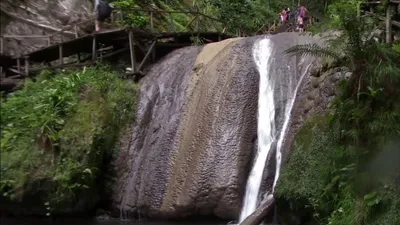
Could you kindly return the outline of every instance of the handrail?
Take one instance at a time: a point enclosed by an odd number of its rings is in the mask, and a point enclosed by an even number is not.
[[[54,34],[45,35],[39,36],[41,35],[1,35],[2,37],[9,38],[20,38],[25,38],[23,37],[30,38],[40,38],[40,37],[44,38],[53,37],[59,34],[63,34],[65,32],[74,28],[78,25],[92,21],[96,18],[92,16],[92,18],[72,24],[67,25],[59,31],[52,33]],[[136,11],[147,12],[165,14],[183,13],[186,14],[199,15],[204,17],[221,23],[224,24],[222,21],[216,18],[210,16],[198,11],[180,11],[162,10],[156,9],[158,10],[146,9],[141,9],[136,8],[132,9],[129,9],[129,11]],[[118,10],[112,12],[114,13],[123,12],[126,10]],[[72,33],[67,33],[70,34]]]
[[[119,12],[123,18],[123,13],[127,11],[132,12],[145,12],[149,13],[149,19],[150,29],[153,33],[155,28],[154,23],[154,14],[170,14],[181,13],[194,15],[194,17],[185,27],[186,30],[195,22],[195,28],[193,29],[196,33],[200,31],[200,21],[204,21],[199,18],[203,17],[220,23],[223,29],[221,33],[224,33],[227,27],[225,23],[213,17],[200,12],[198,7],[196,11],[186,11],[184,10],[180,11],[178,10],[174,11],[170,10],[150,9],[146,9],[133,8],[124,10],[124,9],[113,10],[111,17],[112,23],[118,22],[118,19],[114,20],[114,15]],[[94,15],[91,15],[91,18],[71,24],[67,25],[58,31],[48,35],[0,35],[1,43],[1,52],[4,52],[3,39],[8,38],[12,39],[31,38],[46,39],[48,47],[51,45],[51,38],[53,38],[57,35],[60,35],[62,43],[64,34],[73,35],[77,38],[79,37],[78,25],[86,23],[94,20],[95,19]],[[173,19],[170,15],[170,20],[172,32],[174,32],[175,28]],[[13,13],[5,12],[8,14],[12,14]],[[32,23],[35,21],[27,21]],[[71,32],[72,28],[75,32]],[[14,14],[9,16],[15,16]]]
[[[376,16],[379,20],[384,21],[386,20],[386,18],[382,16],[377,15],[374,13],[370,13],[372,12],[365,11],[364,14],[367,15],[371,15]],[[393,25],[400,28],[400,22],[393,20],[391,21]]]
[[[195,21],[196,21],[196,30],[198,31],[199,27],[200,19],[201,16],[207,19],[218,22],[226,28],[226,24],[222,21],[218,19],[200,12],[198,8],[196,11],[184,10],[174,10],[176,11],[170,10],[150,9],[130,8],[128,9],[120,9],[113,12],[122,14],[125,12],[147,12],[149,17],[150,23],[150,28],[152,31],[155,27],[154,26],[154,22],[153,18],[154,14],[165,14],[169,15],[178,13],[189,14],[194,16],[194,18],[184,27],[187,28]],[[172,17],[170,17],[170,25],[172,28],[172,32],[173,30],[174,26]]]

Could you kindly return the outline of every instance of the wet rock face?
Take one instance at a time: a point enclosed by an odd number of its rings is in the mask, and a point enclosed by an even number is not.
[[[333,67],[321,72],[320,66],[323,64],[317,63],[314,71],[308,76],[306,76],[301,89],[300,89],[293,109],[292,118],[289,131],[284,146],[284,158],[287,158],[293,143],[294,137],[304,124],[307,119],[317,115],[322,115],[328,113],[330,105],[335,97],[338,93],[338,86],[341,81],[349,78],[352,74],[347,67]]]
[[[196,47],[182,49],[175,52],[159,64],[155,65],[142,81],[136,124],[132,127],[131,132],[124,140],[119,158],[116,162],[116,168],[120,176],[116,184],[116,195],[114,199],[114,206],[117,210],[122,209],[122,215],[130,216],[139,214],[154,218],[178,218],[195,215],[215,216],[227,219],[235,219],[239,214],[257,129],[258,75],[252,57],[252,50],[254,39],[233,39],[205,46],[201,51]]]
[[[93,11],[93,0],[5,0],[0,2],[1,12],[1,20],[0,22],[2,35],[41,36],[53,34],[68,25],[77,23],[79,21],[88,21]],[[25,53],[39,49],[47,45],[48,38],[4,38],[4,53],[16,56]],[[62,35],[63,41],[75,36],[73,26],[72,29],[66,30],[66,34]],[[61,35],[58,34],[50,39],[51,43],[61,42]],[[88,24],[82,24],[81,29],[87,29]],[[95,21],[91,21],[92,26]]]

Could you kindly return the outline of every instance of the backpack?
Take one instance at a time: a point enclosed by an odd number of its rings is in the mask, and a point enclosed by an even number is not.
[[[105,1],[103,0],[99,0],[99,4],[98,6],[99,12],[103,15],[109,16],[111,14],[112,10],[111,6]]]

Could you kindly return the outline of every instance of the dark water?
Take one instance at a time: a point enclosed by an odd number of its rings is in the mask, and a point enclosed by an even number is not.
[[[202,221],[193,221],[179,222],[173,221],[155,222],[151,222],[123,221],[115,219],[106,220],[88,219],[81,219],[83,218],[75,219],[34,219],[28,218],[18,219],[0,218],[0,225],[33,225],[37,224],[44,225],[227,225],[228,222]]]

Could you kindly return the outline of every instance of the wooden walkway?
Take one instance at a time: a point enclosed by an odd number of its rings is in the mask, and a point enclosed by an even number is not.
[[[203,44],[220,41],[231,37],[226,34],[215,32],[190,32],[152,33],[137,29],[132,29],[125,28],[121,29],[107,30],[49,46],[44,48],[18,57],[12,58],[12,61],[8,60],[6,75],[16,78],[21,78],[35,75],[37,72],[46,68],[53,68],[76,67],[92,64],[99,60],[120,54],[129,52],[132,70],[131,74],[140,74],[144,66],[150,59],[154,61],[175,49],[196,44]],[[32,64],[36,65],[41,64],[46,66],[40,67],[31,67]],[[71,63],[70,58],[76,58]],[[68,58],[69,62],[65,62]]]
[[[228,29],[225,23],[203,13],[196,7],[195,11],[171,11],[156,9],[147,10],[134,8],[114,10],[111,16],[111,26],[117,25],[130,13],[148,14],[148,26],[142,29],[132,28],[122,28],[110,29],[80,37],[80,30],[79,25],[89,23],[93,23],[94,18],[67,25],[55,33],[48,35],[0,35],[0,55],[1,59],[0,68],[0,74],[5,74],[6,78],[1,80],[4,84],[6,79],[22,79],[26,77],[34,76],[43,69],[52,68],[79,67],[95,63],[100,60],[105,59],[111,59],[117,55],[130,54],[131,73],[135,75],[142,75],[142,69],[150,60],[154,62],[175,49],[196,44],[205,44],[222,40],[232,37],[224,32]],[[38,50],[14,57],[10,57],[3,54],[5,39],[14,39],[18,40],[35,39],[40,39],[47,42],[47,46]],[[180,32],[181,28],[175,27],[174,14],[185,14],[190,20],[184,27],[185,32]],[[210,23],[216,25],[215,32],[204,31]],[[163,22],[169,23],[169,32],[160,31],[165,29]],[[61,42],[53,44],[52,42],[61,40]],[[67,41],[64,38],[73,38]]]

